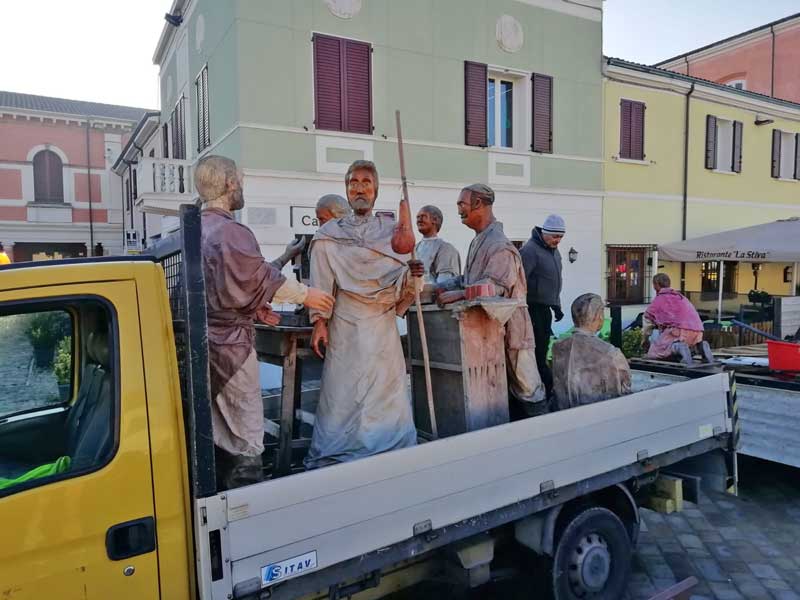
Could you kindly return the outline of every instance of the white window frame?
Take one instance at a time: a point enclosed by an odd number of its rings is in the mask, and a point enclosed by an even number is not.
[[[728,81],[725,85],[732,87],[736,89],[747,90],[746,81],[745,79],[737,79]],[[738,83],[739,87],[736,87]]]
[[[489,143],[488,96],[488,85],[490,78],[495,80],[495,98],[499,98],[500,82],[505,81],[513,83],[512,124],[512,146],[488,145],[492,150],[506,151],[529,152],[531,144],[532,94],[531,72],[529,72],[489,65],[487,71],[486,91],[487,95],[487,144]],[[496,143],[500,138],[500,102],[495,101],[494,134]]]

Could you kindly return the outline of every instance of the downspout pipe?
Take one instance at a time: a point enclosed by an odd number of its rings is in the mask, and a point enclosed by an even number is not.
[[[88,203],[89,201],[89,220],[90,242],[90,247],[88,255],[92,257],[94,256],[94,234],[93,211],[93,204],[91,178],[91,160],[90,149],[91,117],[87,117],[86,126],[86,151],[87,173]]]
[[[695,84],[693,81],[689,90],[686,94],[685,109],[684,136],[683,185],[682,210],[682,240],[687,240],[688,202],[688,186],[689,164],[689,147],[690,125],[690,100],[695,88]],[[686,288],[686,265],[683,261],[681,264],[681,292],[685,294]]]
[[[775,97],[775,91],[774,87],[775,79],[775,36],[774,25],[770,25],[771,38],[771,81],[770,96]]]

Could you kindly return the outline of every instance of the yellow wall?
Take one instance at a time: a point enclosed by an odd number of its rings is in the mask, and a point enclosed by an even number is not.
[[[680,240],[682,227],[685,96],[679,93],[606,79],[604,85],[604,176],[603,237],[605,245],[624,244],[659,244]],[[691,99],[687,217],[687,234],[689,238],[800,215],[800,182],[778,180],[771,178],[771,144],[773,128],[791,132],[800,132],[800,107],[797,121],[791,121],[761,112],[758,117],[774,118],[774,124],[755,126],[756,113],[748,109],[696,98]],[[743,122],[742,172],[737,174],[718,173],[705,169],[705,140],[706,118],[707,114]],[[620,99],[629,99],[645,103],[645,160],[640,163],[619,160]],[[791,294],[791,283],[783,283],[783,265],[764,265],[759,276],[759,288],[774,294]],[[751,264],[740,263],[737,291],[747,293],[753,286]],[[686,290],[700,291],[700,266],[688,264]],[[670,275],[676,288],[679,284],[680,264],[661,262],[662,270]]]

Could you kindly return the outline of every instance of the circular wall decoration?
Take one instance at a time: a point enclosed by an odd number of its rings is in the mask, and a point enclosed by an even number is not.
[[[328,8],[333,15],[339,18],[346,19],[350,19],[358,15],[362,7],[362,0],[324,0]]]
[[[524,36],[523,29],[519,21],[512,16],[508,15],[503,15],[497,19],[496,28],[496,38],[501,49],[510,53],[514,53],[518,51],[522,48],[524,41]]]
[[[205,20],[202,14],[198,16],[196,21],[195,32],[195,47],[197,52],[201,52],[205,36]]]

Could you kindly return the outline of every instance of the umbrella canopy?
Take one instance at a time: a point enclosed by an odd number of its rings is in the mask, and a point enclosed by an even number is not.
[[[678,242],[659,245],[659,259],[680,262],[731,261],[754,262],[793,263],[800,262],[800,217],[794,217],[787,219],[718,233]]]

